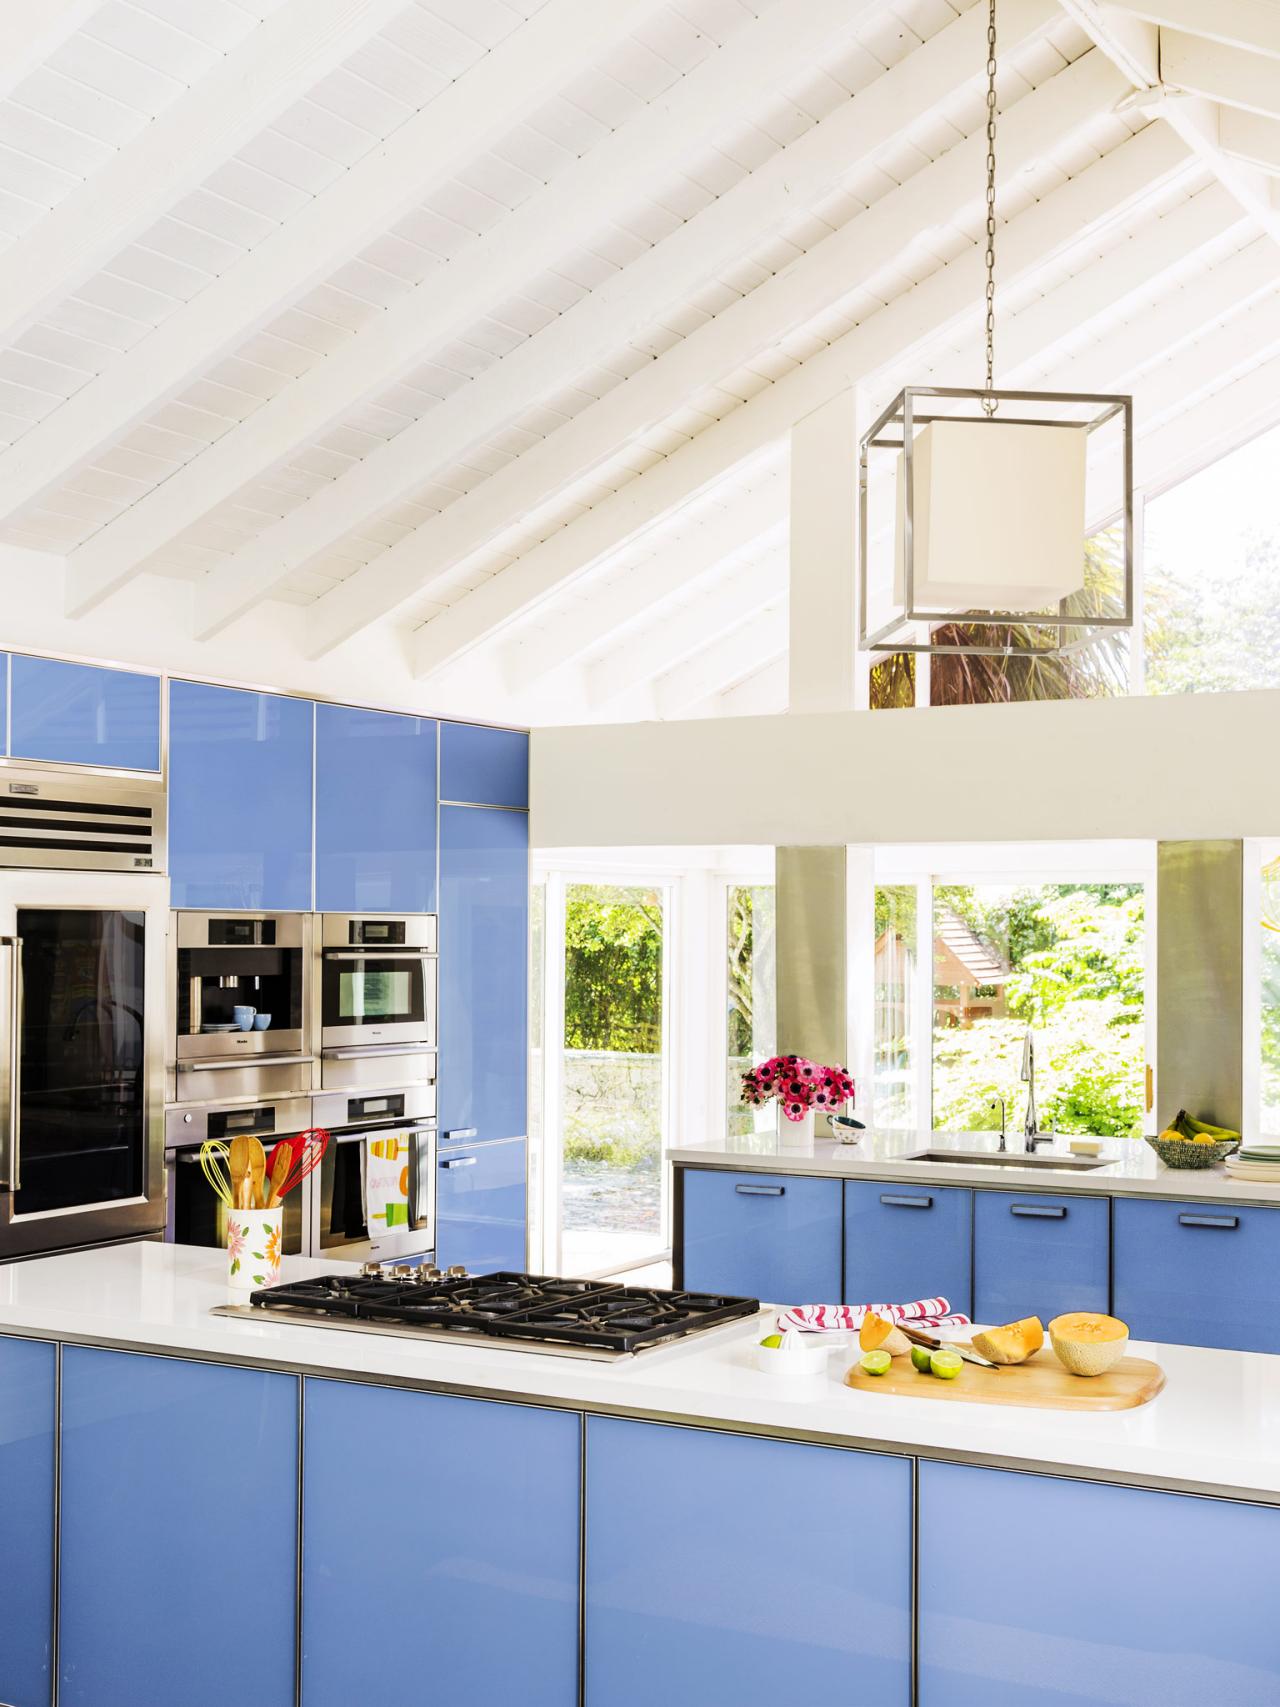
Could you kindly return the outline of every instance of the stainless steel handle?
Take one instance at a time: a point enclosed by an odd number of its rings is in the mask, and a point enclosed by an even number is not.
[[[475,1155],[470,1156],[448,1157],[440,1158],[439,1164],[441,1168],[449,1169],[475,1165],[478,1159]]]
[[[195,1072],[234,1070],[249,1066],[260,1066],[306,1064],[313,1062],[314,1056],[310,1054],[270,1054],[260,1053],[237,1057],[230,1057],[200,1061],[178,1061],[177,1066],[178,1071]]]
[[[435,1052],[435,1045],[426,1043],[396,1043],[398,1044],[355,1046],[336,1048],[323,1048],[322,1058],[339,1060],[397,1056]]]
[[[9,1085],[7,1164],[6,1189],[16,1193],[21,1185],[20,1150],[21,1028],[23,997],[22,953],[23,939],[16,935],[11,937],[0,937],[0,945],[9,947],[12,954],[10,981],[10,1027],[8,1073]]]
[[[478,1136],[478,1128],[474,1127],[446,1130],[441,1135],[444,1140],[462,1140],[473,1139]]]
[[[1051,1219],[1065,1219],[1067,1215],[1067,1208],[1061,1205],[1053,1206],[1047,1206],[1024,1204],[1012,1204],[1010,1208],[1010,1213],[1016,1216]]]
[[[1234,1215],[1217,1216],[1204,1214],[1180,1214],[1178,1220],[1180,1225],[1190,1227],[1201,1227],[1233,1230],[1239,1226],[1239,1217]]]
[[[361,950],[323,950],[324,959],[339,961],[396,960],[418,961],[439,958],[436,950],[408,948],[378,948],[371,947]]]
[[[880,1198],[881,1205],[919,1209],[931,1209],[933,1202],[932,1196],[909,1196],[882,1194]]]
[[[785,1187],[779,1186],[752,1185],[738,1183],[735,1187],[736,1193],[744,1195],[751,1195],[781,1197],[785,1195]]]
[[[362,1142],[387,1136],[394,1133],[402,1133],[414,1139],[435,1130],[431,1122],[392,1119],[379,1122],[373,1122],[345,1132],[332,1133],[332,1143],[338,1145]]]

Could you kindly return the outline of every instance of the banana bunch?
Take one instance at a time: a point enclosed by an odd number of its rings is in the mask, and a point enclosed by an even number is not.
[[[1159,1137],[1164,1140],[1189,1142],[1204,1144],[1238,1140],[1241,1135],[1236,1131],[1200,1121],[1190,1116],[1185,1109],[1181,1109]]]

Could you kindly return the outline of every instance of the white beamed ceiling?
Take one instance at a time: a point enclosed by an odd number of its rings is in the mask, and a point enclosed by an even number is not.
[[[907,382],[964,383],[979,372],[984,0],[253,0],[59,0],[0,34],[0,560],[6,620],[0,641],[451,712],[537,723],[773,711],[786,707],[787,437],[792,422],[852,383],[874,407]],[[1135,393],[1151,412],[1139,425],[1138,468],[1153,484],[1185,474],[1237,413],[1242,437],[1280,418],[1280,392],[1252,370],[1280,355],[1280,24],[1259,0],[1001,0],[1001,377]],[[1164,66],[1170,88],[1126,99]]]

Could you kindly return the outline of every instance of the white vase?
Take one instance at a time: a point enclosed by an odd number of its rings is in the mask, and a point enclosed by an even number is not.
[[[811,1108],[797,1122],[787,1118],[781,1103],[778,1103],[778,1128],[779,1148],[791,1152],[813,1153],[814,1144],[814,1114]]]

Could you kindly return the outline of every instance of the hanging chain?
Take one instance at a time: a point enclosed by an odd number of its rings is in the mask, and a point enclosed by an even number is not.
[[[989,0],[987,37],[986,200],[986,295],[986,384],[981,406],[988,418],[995,414],[998,404],[992,393],[994,385],[996,191],[996,79],[997,65],[996,0]]]

